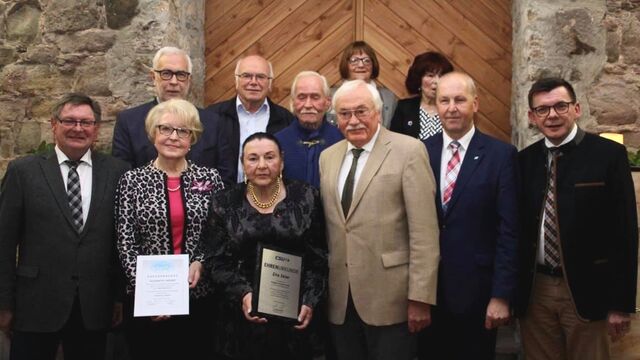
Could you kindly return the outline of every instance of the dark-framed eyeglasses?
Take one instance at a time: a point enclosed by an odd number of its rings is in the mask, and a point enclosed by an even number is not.
[[[261,82],[265,82],[272,79],[272,77],[262,73],[243,73],[239,74],[234,74],[243,81],[250,81],[255,78],[257,82],[258,81]]]
[[[175,72],[171,70],[166,69],[160,70],[155,70],[154,68],[154,72],[155,72],[159,75],[161,79],[167,81],[167,80],[171,80],[174,75],[175,75],[177,80],[182,82],[187,80],[191,74],[189,72],[183,71],[177,71]]]
[[[57,120],[62,126],[67,128],[71,128],[75,127],[79,125],[81,128],[85,128],[86,129],[91,128],[95,126],[97,122],[94,120],[85,120],[63,119],[57,119]]]
[[[568,112],[571,104],[575,104],[574,100],[570,102],[560,101],[551,106],[539,106],[532,109],[532,110],[536,116],[541,118],[545,118],[550,114],[550,110],[552,107],[557,114],[564,114]]]
[[[371,58],[367,57],[351,57],[348,62],[352,65],[356,65],[361,62],[363,64],[361,65],[367,66],[372,64],[372,62]]]
[[[174,131],[175,131],[178,137],[181,138],[186,138],[190,136],[192,132],[192,130],[191,129],[183,128],[175,128],[171,126],[165,125],[157,125],[158,132],[162,135],[168,137],[172,135]]]
[[[345,110],[339,111],[338,110],[337,115],[339,119],[348,121],[351,117],[352,115],[359,119],[363,119],[368,117],[371,113],[371,110],[366,108],[359,108],[361,109],[351,110]]]

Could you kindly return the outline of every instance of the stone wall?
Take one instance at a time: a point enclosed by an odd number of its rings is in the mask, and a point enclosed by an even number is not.
[[[103,122],[96,148],[107,151],[110,145],[115,114],[124,108],[149,101],[153,95],[152,84],[148,75],[152,57],[158,48],[169,45],[180,47],[188,51],[194,60],[192,99],[198,105],[203,99],[204,67],[204,0],[20,0],[6,1],[0,0],[0,177],[3,173],[9,160],[36,149],[42,141],[51,142],[50,120],[50,107],[61,95],[70,91],[83,92],[97,99],[103,107]]]
[[[640,147],[640,127],[637,122],[640,109],[640,0],[584,0],[578,1],[560,0],[513,0],[513,64],[512,119],[514,144],[521,148],[537,140],[540,136],[537,131],[528,127],[527,110],[527,92],[534,80],[542,76],[562,76],[574,85],[583,113],[579,123],[586,130],[592,132],[616,132],[624,134],[626,146],[634,149]]]

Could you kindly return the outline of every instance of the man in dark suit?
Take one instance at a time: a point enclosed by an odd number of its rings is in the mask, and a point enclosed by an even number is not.
[[[149,139],[145,127],[145,120],[149,111],[160,102],[175,98],[186,99],[189,92],[192,68],[192,62],[187,53],[180,49],[173,47],[163,47],[154,55],[150,76],[154,84],[156,94],[156,98],[151,101],[133,108],[127,109],[118,114],[113,134],[112,155],[130,163],[133,168],[145,165],[157,157],[157,151]],[[199,165],[218,169],[223,178],[227,177],[235,164],[220,154],[227,154],[226,141],[218,136],[217,123],[217,114],[198,109],[200,120],[203,126],[203,132],[199,141],[192,146],[187,156],[188,159]]]
[[[115,188],[119,177],[129,168],[125,162],[91,151],[91,147],[97,136],[100,123],[100,106],[91,99],[81,94],[71,94],[64,97],[54,108],[51,123],[56,146],[55,151],[45,155],[32,155],[11,161],[1,186],[0,199],[0,328],[7,334],[12,330],[11,359],[54,359],[58,345],[62,343],[66,359],[104,359],[106,330],[121,316],[121,306],[114,308],[114,281],[119,273],[115,252],[114,201]]]
[[[273,77],[272,64],[262,57],[257,55],[250,55],[238,60],[235,70],[235,82],[237,97],[212,105],[206,109],[219,115],[219,136],[224,139],[225,143],[224,153],[221,157],[233,159],[232,169],[229,174],[220,172],[225,182],[242,182],[244,177],[240,160],[240,146],[248,136],[259,131],[274,134],[288,126],[295,118],[288,110],[272,102],[267,96],[271,89]]]
[[[575,123],[582,113],[572,85],[560,78],[548,78],[535,81],[528,94],[530,123],[540,130],[544,138],[523,150],[519,156],[522,184],[522,218],[520,271],[517,308],[519,316],[526,359],[610,359],[607,332],[614,342],[630,330],[630,314],[635,312],[638,242],[638,233],[635,195],[625,147],[606,139],[584,132]]]
[[[425,142],[437,183],[436,205],[440,229],[440,259],[437,306],[433,310],[433,323],[421,335],[419,346],[419,359],[494,359],[497,327],[509,320],[509,308],[516,287],[517,263],[517,151],[514,147],[484,134],[474,127],[474,115],[478,109],[478,99],[475,84],[467,74],[452,72],[441,77],[437,87],[436,102],[444,132],[428,138]]]

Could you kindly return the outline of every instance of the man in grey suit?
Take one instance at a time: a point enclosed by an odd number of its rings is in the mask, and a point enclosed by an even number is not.
[[[31,155],[10,162],[0,189],[0,330],[12,336],[11,359],[54,359],[58,345],[62,343],[65,359],[104,359],[106,331],[118,317],[114,301],[117,260],[115,255],[114,198],[116,183],[129,166],[125,162],[92,151],[91,147],[97,137],[101,115],[99,105],[89,97],[79,94],[68,94],[54,106],[51,122],[56,151],[43,155]]]

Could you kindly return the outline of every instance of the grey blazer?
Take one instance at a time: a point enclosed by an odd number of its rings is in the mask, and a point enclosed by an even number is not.
[[[74,229],[63,181],[55,152],[44,155],[31,155],[10,162],[0,188],[0,310],[13,310],[15,330],[35,332],[51,332],[60,330],[67,320],[77,291],[85,327],[91,330],[105,329],[110,325],[114,300],[116,275],[119,269],[115,251],[114,200],[116,183],[129,166],[124,162],[96,152],[92,152],[92,197],[87,220],[82,232],[78,234]]]

